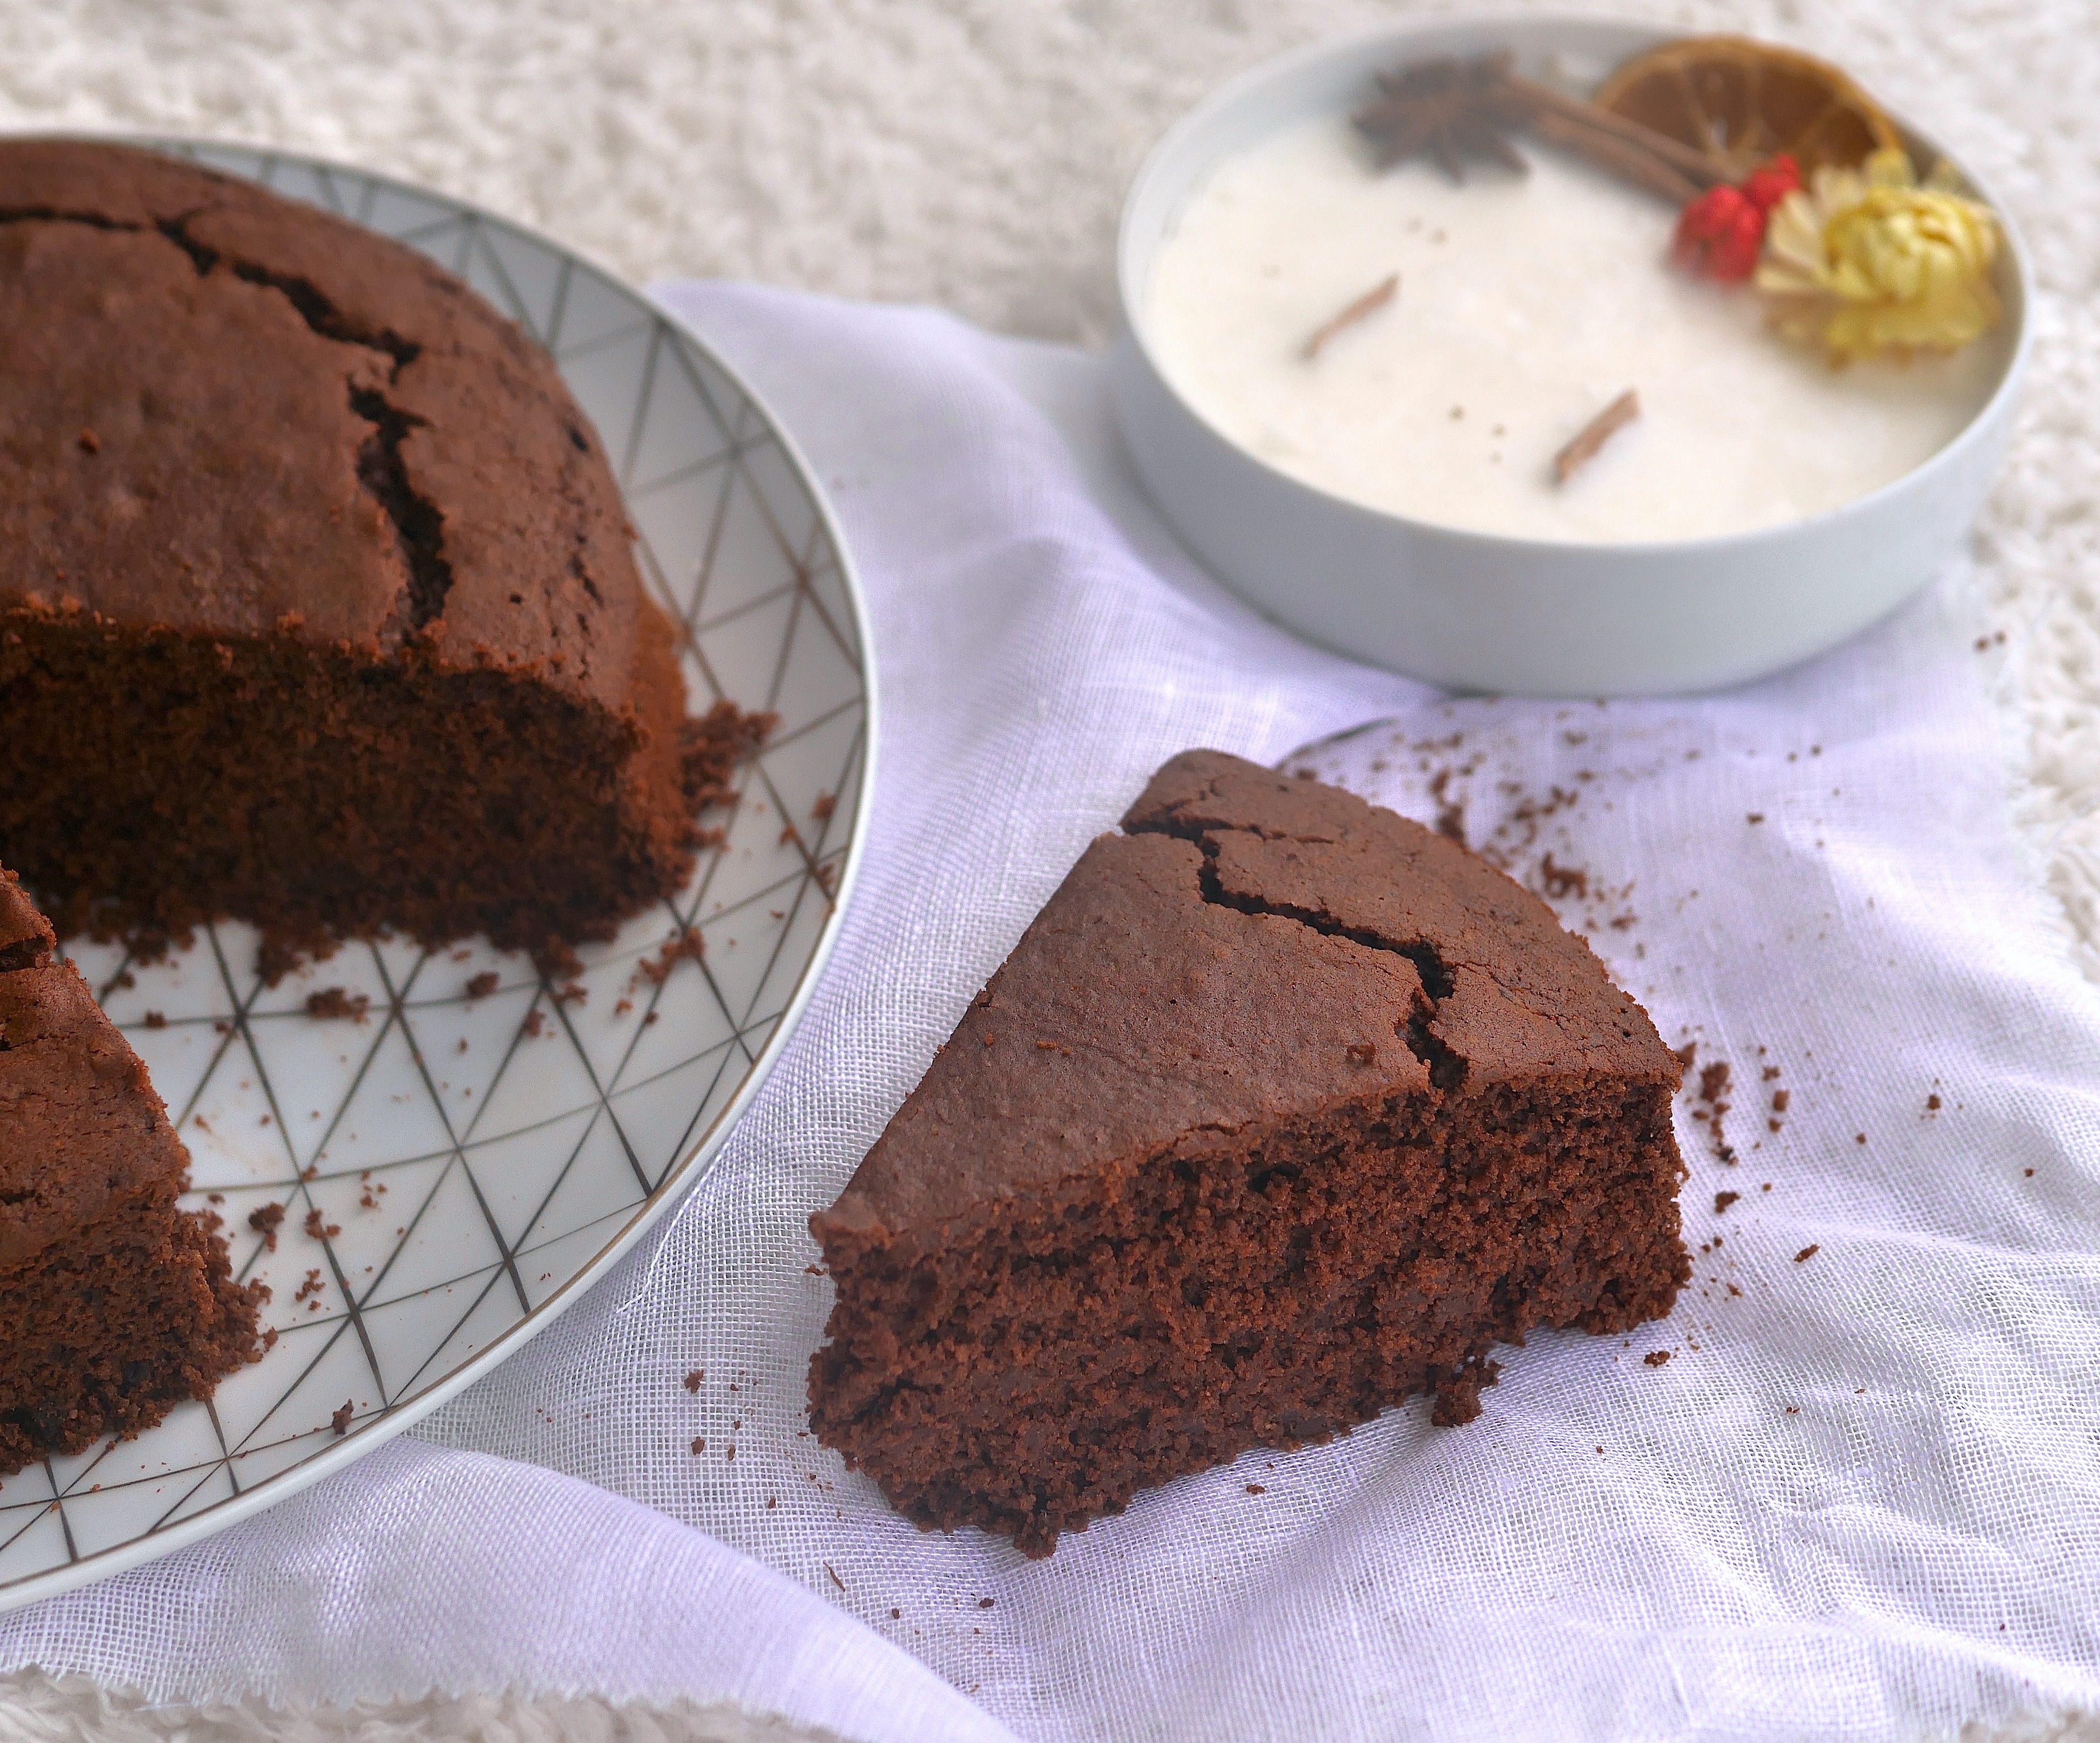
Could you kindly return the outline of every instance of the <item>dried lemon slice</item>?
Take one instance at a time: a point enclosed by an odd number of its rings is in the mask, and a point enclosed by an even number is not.
[[[1805,174],[1822,165],[1856,166],[1874,151],[1902,144],[1890,119],[1851,77],[1836,67],[1795,50],[1740,37],[1704,36],[1674,40],[1622,64],[1604,81],[1591,99],[1597,107],[1706,153],[1731,182],[1739,181],[1764,161],[1782,152],[1793,156]]]

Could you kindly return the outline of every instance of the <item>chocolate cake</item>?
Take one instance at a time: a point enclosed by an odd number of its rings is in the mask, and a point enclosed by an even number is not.
[[[696,817],[757,727],[726,703],[689,722],[668,621],[644,592],[602,443],[542,351],[462,283],[408,248],[245,182],[119,145],[18,139],[0,150],[0,702],[11,775],[0,796],[0,850],[63,924],[154,935],[231,913],[294,949],[396,927],[430,943],[483,931],[500,946],[547,950],[597,936],[682,883],[697,847]]]
[[[1095,840],[964,1017],[832,1207],[811,1218],[837,1297],[810,1383],[814,1428],[922,1526],[981,1525],[1035,1555],[1144,1487],[1264,1445],[1284,1447],[1331,1435],[1418,1391],[1437,1389],[1442,1420],[1474,1415],[1489,1349],[1546,1326],[1616,1332],[1666,1312],[1689,1273],[1674,1199],[1682,1169],[1669,1109],[1681,1069],[1643,1012],[1540,900],[1454,842],[1331,786],[1286,778],[1220,752],[1189,751],[1162,767],[1115,833]]]
[[[53,931],[8,871],[0,871],[0,1475],[45,1456],[78,1452],[103,1437],[148,1428],[183,1399],[208,1397],[218,1378],[256,1355],[258,1291],[235,1285],[215,1216],[178,1209],[188,1160],[139,1060],[104,1015],[75,968],[52,960]]]

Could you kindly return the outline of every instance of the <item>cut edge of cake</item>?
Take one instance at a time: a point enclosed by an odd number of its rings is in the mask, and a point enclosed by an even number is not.
[[[104,1013],[73,964],[53,959],[54,932],[10,870],[0,869],[0,1475],[43,1458],[81,1452],[104,1437],[128,1437],[152,1427],[179,1402],[210,1397],[219,1380],[262,1353],[257,1323],[266,1287],[236,1283],[216,1214],[179,1208],[189,1161],[139,1059]]]

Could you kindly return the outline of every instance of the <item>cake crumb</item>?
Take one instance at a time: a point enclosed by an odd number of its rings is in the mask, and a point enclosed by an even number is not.
[[[836,803],[836,796],[827,791],[820,791],[811,806],[811,816],[819,822],[828,821],[835,812]]]
[[[285,1206],[273,1203],[260,1206],[251,1211],[247,1220],[248,1226],[262,1235],[267,1249],[275,1252],[277,1246],[277,1230],[285,1217]]]
[[[1245,1486],[1245,1492],[1251,1495],[1258,1495],[1267,1493],[1265,1486],[1256,1483],[1249,1483]]]
[[[303,1231],[310,1239],[320,1239],[339,1235],[342,1231],[340,1225],[325,1222],[321,1210],[317,1207],[309,1211],[302,1224]]]
[[[977,1607],[981,1609],[989,1609],[995,1607],[995,1599],[990,1596],[986,1596],[978,1600]]]
[[[330,1423],[334,1434],[339,1437],[346,1435],[354,1414],[354,1404],[352,1400],[346,1399],[343,1404],[331,1414]]]
[[[1479,1395],[1483,1389],[1498,1383],[1501,1364],[1476,1356],[1436,1384],[1431,1419],[1433,1425],[1441,1427],[1460,1427],[1477,1419],[1482,1411]]]
[[[1793,1262],[1798,1264],[1804,1263],[1820,1251],[1820,1243],[1811,1243],[1798,1252],[1794,1257]]]
[[[523,1033],[528,1037],[536,1039],[542,1034],[545,1025],[544,1013],[536,1006],[527,1015],[521,1026]]]
[[[682,1383],[684,1388],[690,1393],[696,1393],[704,1380],[704,1370],[697,1367],[686,1374]]]
[[[701,1455],[704,1452],[706,1442],[704,1436],[696,1437],[690,1442],[690,1453],[696,1456]]]
[[[1942,1098],[1935,1093],[1928,1095],[1926,1105],[1928,1111],[1937,1111],[1943,1107]]]
[[[1714,1206],[1715,1214],[1723,1213],[1731,1204],[1739,1200],[1741,1194],[1733,1191],[1719,1191],[1715,1194]]]
[[[158,1010],[148,1010],[143,1015],[143,1026],[148,1029],[165,1029],[168,1025],[168,1020],[165,1015]]]
[[[309,1017],[317,1020],[348,1019],[360,1023],[365,1022],[370,1002],[369,996],[363,993],[353,994],[337,985],[308,994],[304,1006]]]
[[[1652,1367],[1660,1367],[1666,1364],[1671,1358],[1672,1352],[1665,1349],[1648,1353],[1643,1358],[1644,1365]]]
[[[496,991],[500,984],[500,975],[496,971],[489,970],[478,973],[467,980],[465,985],[465,996],[471,1001],[483,998]]]
[[[652,985],[661,986],[681,960],[701,961],[705,954],[704,937],[693,927],[683,927],[660,947],[654,960],[645,958],[637,965],[637,974]]]

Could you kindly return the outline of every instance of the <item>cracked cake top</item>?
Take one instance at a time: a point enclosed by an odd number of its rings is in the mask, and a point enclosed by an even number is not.
[[[468,287],[410,249],[246,182],[130,147],[77,141],[0,143],[0,445],[10,478],[0,503],[0,603],[56,610],[77,604],[121,623],[230,638],[285,634],[367,654],[527,671],[580,700],[625,706],[642,601],[617,491],[596,436],[543,352]]]
[[[1675,1084],[1681,1069],[1638,1004],[1613,985],[1585,942],[1563,930],[1542,900],[1454,842],[1334,786],[1289,778],[1224,753],[1195,750],[1165,764],[1123,818],[1123,832],[1096,839],[961,1022],[832,1208],[814,1220],[818,1233],[880,1240],[1019,1193],[1111,1177],[1154,1157],[1230,1145],[1244,1129],[1312,1118],[1341,1103],[1408,1094],[1453,1097],[1577,1072]]]

